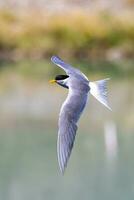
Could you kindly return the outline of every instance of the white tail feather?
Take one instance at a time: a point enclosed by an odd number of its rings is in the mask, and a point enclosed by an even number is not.
[[[110,79],[108,78],[106,79],[93,82],[89,82],[90,90],[90,92],[96,99],[110,110],[112,110],[109,106],[107,100],[107,81]]]

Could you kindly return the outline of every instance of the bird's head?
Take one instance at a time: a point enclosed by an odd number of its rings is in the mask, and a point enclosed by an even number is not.
[[[69,76],[67,75],[57,75],[55,78],[55,79],[48,81],[51,83],[56,83],[63,87],[68,89],[69,88],[68,84],[68,80]]]

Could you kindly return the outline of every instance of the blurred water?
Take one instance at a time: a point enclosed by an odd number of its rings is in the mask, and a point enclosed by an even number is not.
[[[41,200],[46,199],[69,199],[73,200],[78,199],[95,199],[93,200],[102,199],[120,199],[125,200],[134,198],[134,160],[133,156],[134,146],[134,134],[132,133],[119,132],[117,136],[118,138],[118,152],[116,158],[111,160],[107,158],[103,130],[96,133],[91,132],[91,128],[89,126],[89,132],[80,130],[77,136],[75,146],[70,160],[64,176],[60,174],[57,161],[56,150],[56,144],[57,132],[55,124],[50,126],[44,123],[31,121],[27,122],[23,121],[8,127],[4,127],[1,129],[0,140],[0,199],[9,200],[23,200],[21,199],[30,200],[37,199]]]
[[[113,111],[112,113],[108,111],[95,100],[92,97],[80,121],[74,148],[66,170],[63,177],[59,171],[56,152],[57,128],[58,113],[62,102],[67,95],[67,91],[56,86],[49,86],[44,84],[44,86],[38,86],[31,90],[19,84],[15,85],[5,92],[0,94],[0,109],[1,113],[0,120],[0,199],[5,200],[32,200],[36,199],[41,200],[52,199],[57,200],[62,199],[79,200],[83,199],[102,200],[134,199],[134,159],[133,155],[134,147],[134,116],[133,109],[134,103],[133,81],[112,81],[109,86],[110,94],[109,98]],[[111,151],[115,152],[112,155]],[[111,123],[114,125],[107,125]]]

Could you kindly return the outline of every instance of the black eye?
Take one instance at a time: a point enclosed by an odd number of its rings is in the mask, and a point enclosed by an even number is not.
[[[63,80],[69,77],[68,75],[57,75],[55,78],[55,80]]]

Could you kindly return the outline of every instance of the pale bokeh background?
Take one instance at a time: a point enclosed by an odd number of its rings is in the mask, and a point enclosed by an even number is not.
[[[0,200],[32,200],[36,199],[41,200],[47,199],[52,200],[68,199],[73,200],[89,199],[96,200],[119,200],[134,199],[134,158],[133,154],[134,148],[134,89],[133,91],[134,79],[134,1],[130,0],[106,1],[107,0],[85,1],[66,1],[62,0],[58,1],[47,1],[43,0],[35,1],[29,1],[10,0],[6,1],[0,1],[0,115]],[[67,90],[56,85],[49,85],[48,80],[54,78],[56,74],[65,73],[51,63],[50,59],[53,54],[58,55],[68,62],[82,70],[88,76],[90,80],[96,80],[111,77],[108,85],[109,97],[109,103],[113,110],[112,112],[109,111],[92,97],[90,96],[87,106],[80,120],[78,132],[73,151],[66,170],[64,176],[60,174],[57,161],[56,148],[58,125],[58,116],[60,108],[67,95]]]

